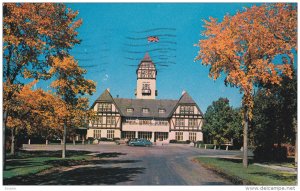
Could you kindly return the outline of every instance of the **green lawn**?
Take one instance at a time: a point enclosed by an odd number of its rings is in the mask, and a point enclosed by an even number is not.
[[[3,178],[5,179],[23,175],[35,174],[44,170],[48,169],[62,165],[67,165],[76,161],[83,161],[90,157],[86,154],[90,152],[76,151],[67,151],[67,158],[63,159],[61,157],[61,151],[20,151],[14,156],[8,155],[6,165],[6,170],[4,170]]]
[[[254,165],[250,164],[248,168],[242,168],[242,161],[238,159],[224,159],[218,158],[198,157],[197,160],[206,167],[213,170],[230,179],[235,184],[243,184],[250,185],[248,184],[259,185],[296,185],[297,175],[285,172],[275,170]]]

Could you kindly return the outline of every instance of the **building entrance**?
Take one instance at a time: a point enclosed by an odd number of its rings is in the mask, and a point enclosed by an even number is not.
[[[152,138],[152,132],[138,132],[138,138],[143,138],[144,139],[151,140]]]
[[[154,141],[158,141],[156,140],[161,141],[169,139],[168,138],[168,132],[155,132],[155,137]]]
[[[124,131],[121,133],[121,137],[124,138],[131,139],[135,138],[135,131]]]

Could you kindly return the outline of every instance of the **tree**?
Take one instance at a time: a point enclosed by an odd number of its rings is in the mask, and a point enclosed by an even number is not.
[[[81,43],[77,38],[78,33],[76,30],[81,24],[83,20],[75,20],[78,13],[66,8],[65,4],[57,3],[4,3],[3,6],[3,83],[4,90],[3,99],[3,134],[5,135],[6,124],[8,116],[10,116],[10,108],[13,108],[15,94],[23,87],[22,79],[27,78],[44,79],[48,79],[51,77],[47,71],[52,64],[50,58],[50,57],[55,56],[68,55],[69,50],[75,45]],[[4,147],[3,152],[3,166],[5,169],[5,159],[6,153]],[[5,136],[3,140],[5,146]]]
[[[15,154],[15,137],[20,130],[25,129],[30,134],[37,134],[46,138],[50,137],[52,133],[60,131],[59,127],[62,122],[61,120],[67,113],[66,109],[63,102],[56,96],[48,92],[43,91],[42,89],[32,90],[32,86],[37,82],[35,81],[25,85],[18,94],[14,94],[16,95],[14,107],[10,109],[12,114],[8,118],[7,127],[11,129],[11,154]]]
[[[297,38],[297,4],[289,4],[277,3],[275,4],[265,4],[259,7],[255,6],[247,9],[243,12],[239,12],[233,16],[226,15],[219,24],[215,18],[210,18],[210,21],[204,20],[205,24],[203,33],[204,39],[200,40],[198,44],[200,50],[195,60],[201,60],[203,65],[210,66],[209,76],[216,80],[222,73],[226,74],[225,81],[225,85],[229,85],[239,88],[243,95],[242,102],[244,116],[243,121],[244,125],[243,142],[244,153],[243,158],[243,166],[248,167],[248,124],[252,117],[254,87],[259,83],[264,84],[268,83],[273,84],[281,84],[283,74],[292,78],[292,67],[294,60],[293,50],[296,50]],[[281,62],[275,64],[275,60],[279,61],[281,58]]]
[[[204,116],[205,122],[204,126],[203,127],[204,134],[210,138],[208,139],[215,141],[218,145],[230,142],[232,138],[233,140],[234,138],[235,142],[239,142],[242,126],[241,119],[240,115],[238,111],[233,109],[229,104],[229,100],[226,98],[219,98],[218,100],[213,102],[208,108]]]
[[[289,79],[288,77],[283,77],[281,85],[282,86],[266,84],[272,93],[270,95],[266,95],[266,91],[265,88],[260,87],[256,93],[254,97],[254,102],[256,106],[254,109],[254,114],[251,126],[256,127],[252,129],[254,141],[256,148],[254,153],[255,155],[255,159],[268,161],[272,160],[276,160],[283,161],[286,157],[286,148],[282,148],[281,146],[283,143],[287,143],[295,145],[295,136],[296,128],[295,121],[297,121],[297,77],[295,72],[293,72],[293,79]],[[277,145],[275,148],[275,144]]]
[[[68,115],[64,117],[63,145],[62,154],[62,158],[65,158],[66,154],[66,138],[67,128],[73,126],[74,123],[76,123],[76,117],[81,116],[75,114],[79,114],[83,111],[85,111],[87,104],[84,99],[80,99],[79,95],[92,94],[95,90],[95,84],[92,80],[88,80],[83,77],[86,71],[78,66],[78,62],[71,56],[65,56],[61,57],[51,57],[53,65],[49,72],[57,79],[52,82],[51,86],[56,89],[57,95],[63,100],[68,112]]]

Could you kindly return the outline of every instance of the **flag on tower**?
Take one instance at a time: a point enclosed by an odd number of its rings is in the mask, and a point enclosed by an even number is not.
[[[148,39],[148,42],[159,42],[159,38],[156,36],[150,36],[146,39]]]

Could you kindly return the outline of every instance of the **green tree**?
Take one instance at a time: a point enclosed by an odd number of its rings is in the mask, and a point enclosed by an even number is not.
[[[243,95],[242,104],[244,129],[243,132],[243,166],[248,168],[248,125],[252,118],[254,103],[253,98],[255,86],[259,83],[264,84],[280,84],[284,75],[292,78],[292,67],[294,60],[293,50],[297,50],[297,4],[276,3],[274,4],[265,4],[261,6],[254,6],[232,16],[228,15],[224,16],[223,21],[219,23],[216,18],[210,18],[210,21],[205,21],[205,29],[203,33],[204,38],[199,41],[198,46],[201,48],[195,60],[201,60],[202,64],[210,66],[209,75],[215,80],[222,74],[226,74],[225,83],[238,88]],[[274,63],[274,59],[278,57],[283,58],[281,63]]]
[[[208,137],[208,140],[213,141],[215,141],[218,145],[230,142],[232,140],[234,140],[235,144],[240,142],[242,126],[241,119],[240,111],[237,109],[232,109],[232,108],[229,104],[229,100],[226,98],[219,98],[218,100],[213,102],[208,108],[204,116],[205,122],[203,129],[204,134]]]
[[[256,106],[254,109],[254,116],[251,125],[253,127],[251,130],[253,133],[253,141],[256,147],[255,154],[255,158],[258,160],[284,160],[286,156],[285,148],[281,148],[282,143],[287,143],[295,145],[295,136],[297,116],[297,77],[295,72],[293,72],[293,79],[284,76],[281,86],[269,84],[261,87],[259,89],[256,93],[254,98],[254,102]],[[278,144],[275,149],[274,144]]]

